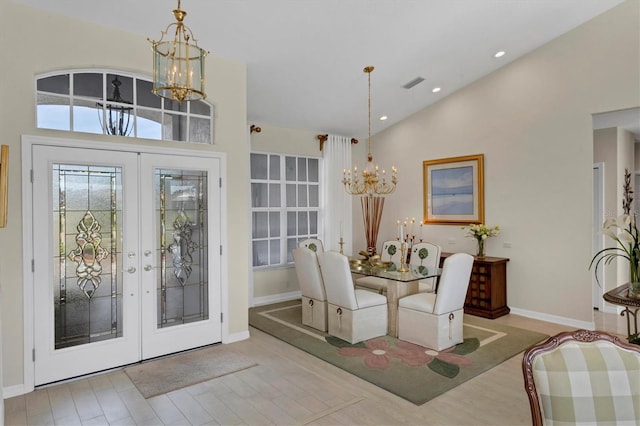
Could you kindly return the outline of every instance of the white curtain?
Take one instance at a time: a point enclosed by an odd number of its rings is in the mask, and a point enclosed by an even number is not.
[[[344,255],[352,255],[353,238],[352,233],[352,196],[346,193],[342,183],[343,169],[351,169],[351,138],[333,135],[329,135],[323,147],[323,179],[324,227],[324,241],[325,250],[340,251],[339,243],[341,234],[344,242],[343,249]]]

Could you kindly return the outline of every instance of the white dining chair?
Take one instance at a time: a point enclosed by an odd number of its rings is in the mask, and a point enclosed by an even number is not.
[[[419,275],[436,270],[439,266],[441,254],[441,247],[436,244],[428,242],[413,243],[411,250],[409,265],[413,273]],[[425,278],[419,281],[419,292],[435,292],[438,277]]]
[[[298,281],[301,292],[302,306],[302,323],[306,325],[322,331],[327,331],[327,301],[325,287],[318,260],[318,255],[310,249],[305,247],[298,247],[292,251]]]
[[[457,253],[450,256],[445,260],[438,287],[437,293],[419,293],[407,296],[399,299],[398,318],[398,338],[415,344],[437,350],[441,350],[463,342],[463,309],[474,260],[473,256],[465,253]]]
[[[392,262],[396,268],[400,267],[401,259],[401,243],[396,240],[391,240],[383,242],[382,251],[380,254],[380,262]],[[383,278],[369,276],[357,278],[355,281],[355,288],[378,292],[380,294],[386,294],[387,290],[387,280]]]
[[[337,252],[330,251],[322,253],[319,257],[321,270],[324,280],[328,304],[328,333],[352,344],[387,334],[388,318],[386,297],[367,290],[355,289],[347,257]]]

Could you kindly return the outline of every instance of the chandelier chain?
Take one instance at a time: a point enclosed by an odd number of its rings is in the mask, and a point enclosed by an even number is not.
[[[367,142],[368,146],[367,161],[365,168],[361,171],[362,181],[358,173],[357,166],[354,166],[353,171],[344,169],[342,182],[347,193],[351,195],[364,195],[368,196],[379,195],[388,195],[394,191],[397,183],[397,170],[393,165],[391,169],[391,182],[386,181],[386,171],[383,169],[380,175],[378,165],[373,165],[373,157],[371,151],[371,73],[375,68],[372,66],[366,66],[363,71],[368,74],[368,137]]]

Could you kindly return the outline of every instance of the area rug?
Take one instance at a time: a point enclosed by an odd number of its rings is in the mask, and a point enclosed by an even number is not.
[[[415,404],[420,405],[507,360],[530,346],[547,338],[544,334],[502,325],[490,320],[469,315],[464,316],[464,342],[452,348],[440,352],[386,336],[353,345],[301,324],[301,300],[295,300],[250,309],[249,316],[250,325],[405,399]]]
[[[257,365],[245,356],[222,345],[214,345],[187,352],[169,356],[128,367],[124,370],[136,387],[145,398],[156,396],[219,377],[250,368]]]

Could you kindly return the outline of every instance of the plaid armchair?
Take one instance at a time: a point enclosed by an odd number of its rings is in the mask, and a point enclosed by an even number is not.
[[[525,388],[530,402],[533,425],[561,424],[585,424],[636,425],[640,424],[640,346],[629,344],[612,335],[599,331],[578,330],[571,332],[563,332],[527,349],[524,354],[522,364]]]

